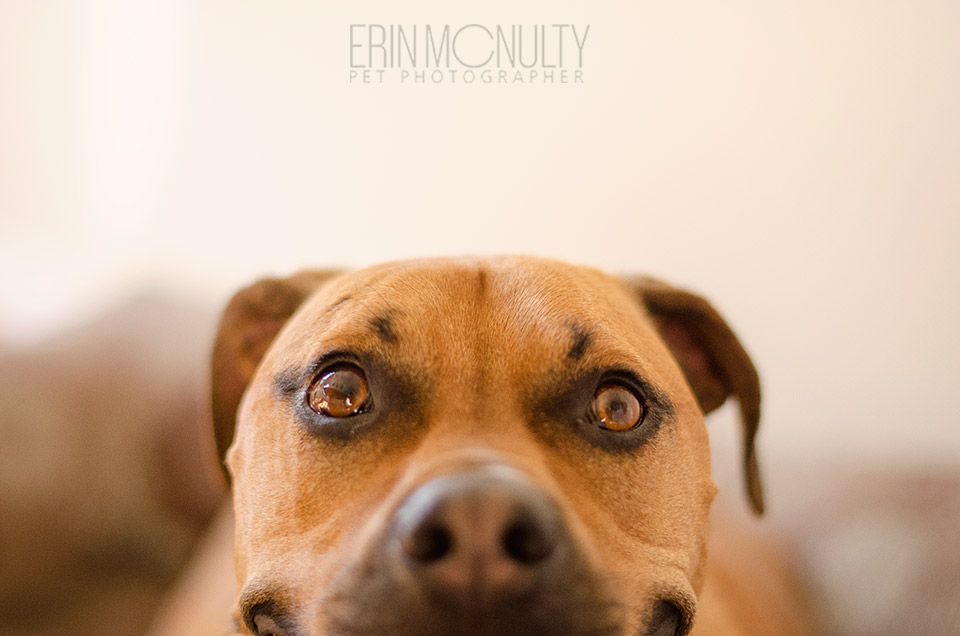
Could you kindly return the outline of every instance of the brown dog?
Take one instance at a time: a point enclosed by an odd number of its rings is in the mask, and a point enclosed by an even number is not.
[[[303,273],[284,280],[264,280],[237,294],[225,312],[213,357],[214,432],[232,478],[235,515],[235,569],[240,591],[235,612],[240,632],[262,636],[621,636],[809,634],[774,557],[735,546],[727,562],[707,558],[708,514],[715,493],[703,414],[736,396],[743,420],[744,464],[749,502],[758,513],[763,505],[754,447],[760,396],[756,370],[731,330],[704,299],[649,279],[622,281],[592,270],[534,258],[405,261],[346,274]]]

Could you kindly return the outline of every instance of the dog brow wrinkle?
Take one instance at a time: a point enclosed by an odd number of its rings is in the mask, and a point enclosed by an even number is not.
[[[567,357],[578,362],[583,357],[590,343],[591,338],[591,334],[589,330],[578,324],[570,324],[573,337],[573,343]]]
[[[335,311],[337,309],[344,303],[348,301],[353,299],[353,296],[349,295],[345,295],[328,307],[326,311],[329,312]]]

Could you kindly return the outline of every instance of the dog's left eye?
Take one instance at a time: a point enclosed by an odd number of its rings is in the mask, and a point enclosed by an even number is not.
[[[618,383],[607,383],[602,385],[597,389],[594,399],[593,410],[596,416],[597,422],[602,428],[613,431],[626,431],[635,428],[642,422],[645,412],[643,405],[633,391]]]
[[[363,371],[358,367],[352,364],[338,364],[321,372],[317,378],[309,388],[307,397],[311,409],[326,416],[337,418],[342,418],[357,414],[361,412],[369,396],[369,387]]]

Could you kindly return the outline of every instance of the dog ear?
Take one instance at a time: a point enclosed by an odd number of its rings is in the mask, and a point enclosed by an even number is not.
[[[656,324],[660,333],[681,367],[704,413],[709,413],[724,403],[731,395],[738,399],[743,432],[743,462],[749,501],[756,514],[763,514],[764,503],[755,446],[760,414],[760,390],[758,374],[750,358],[733,332],[716,310],[702,297],[676,288],[657,280],[645,277],[631,281]]]
[[[214,436],[221,465],[234,436],[237,412],[241,399],[261,360],[280,329],[309,295],[337,272],[333,271],[300,272],[286,279],[269,278],[261,280],[236,293],[227,305],[220,322],[213,349],[211,371],[211,399]]]

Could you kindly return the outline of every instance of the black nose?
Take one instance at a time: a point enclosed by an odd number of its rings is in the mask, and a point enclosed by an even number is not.
[[[496,468],[435,478],[415,490],[397,511],[393,531],[404,567],[421,583],[438,591],[478,600],[492,597],[521,595],[556,570],[566,548],[566,535],[555,507],[547,495],[515,470]]]

